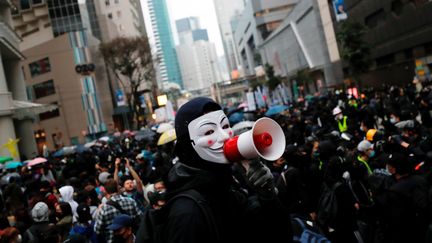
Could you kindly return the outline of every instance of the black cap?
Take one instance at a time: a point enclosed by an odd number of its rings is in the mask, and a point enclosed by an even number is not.
[[[77,208],[78,220],[81,222],[86,222],[92,219],[89,206],[85,204],[80,204]]]
[[[388,164],[396,169],[396,173],[401,174],[406,174],[412,172],[412,163],[410,163],[408,156],[405,155],[401,153],[392,153],[394,154],[390,154],[388,159],[387,164]]]

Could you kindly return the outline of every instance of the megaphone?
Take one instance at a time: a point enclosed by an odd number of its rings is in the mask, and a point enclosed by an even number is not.
[[[238,162],[245,159],[252,159],[260,157],[266,160],[275,161],[283,155],[286,143],[283,131],[279,124],[272,119],[264,117],[257,120],[251,130],[229,139],[225,142],[223,150],[226,158],[231,162]]]

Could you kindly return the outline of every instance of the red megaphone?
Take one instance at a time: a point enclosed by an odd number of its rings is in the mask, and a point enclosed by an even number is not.
[[[281,157],[285,149],[286,142],[282,128],[273,120],[269,118],[262,118],[256,121],[252,129],[246,132],[227,140],[224,145],[224,156],[231,162],[237,162],[246,159],[253,159],[258,157],[262,157],[266,160],[273,161]]]

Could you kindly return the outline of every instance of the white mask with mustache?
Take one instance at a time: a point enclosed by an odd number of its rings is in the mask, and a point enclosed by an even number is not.
[[[211,162],[223,164],[228,164],[229,162],[224,155],[223,150],[224,142],[229,138],[233,136],[233,132],[230,126],[228,119],[222,110],[217,110],[219,111],[214,111],[201,116],[195,119],[189,123],[188,128],[189,133],[191,140],[192,146],[199,156],[203,159]]]

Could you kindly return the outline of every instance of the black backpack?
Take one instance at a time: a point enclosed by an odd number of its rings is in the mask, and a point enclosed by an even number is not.
[[[136,235],[136,242],[145,243],[163,243],[162,235],[165,228],[165,224],[167,220],[171,205],[179,198],[188,198],[194,202],[198,205],[206,220],[208,225],[210,226],[217,240],[219,240],[219,235],[217,227],[214,219],[211,210],[206,201],[200,193],[195,190],[191,189],[179,194],[173,197],[167,202],[163,208],[158,210],[152,209],[145,211],[140,224],[139,229]]]
[[[342,183],[341,182],[337,182],[331,187],[330,187],[325,183],[323,183],[323,187],[318,206],[318,221],[319,221],[321,225],[331,225],[333,224],[336,217],[338,211],[338,207],[337,200],[335,192],[338,187],[342,185]]]

